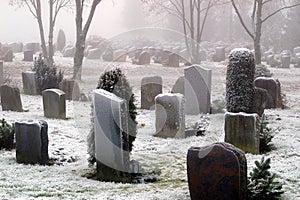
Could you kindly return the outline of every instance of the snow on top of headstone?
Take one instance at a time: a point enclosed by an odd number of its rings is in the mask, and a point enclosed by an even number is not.
[[[252,116],[256,118],[257,114],[255,113],[249,113],[241,112],[235,113],[231,112],[227,112],[226,111],[225,116],[228,115],[234,116],[239,115],[246,116],[250,117],[248,116]]]
[[[251,51],[249,49],[245,48],[236,48],[232,50],[231,49],[230,55],[240,53],[251,53]]]
[[[95,90],[94,90],[93,94],[96,95],[94,94],[98,94],[110,99],[115,100],[113,101],[117,101],[120,102],[125,100],[121,98],[112,93],[107,91],[103,89],[97,89]]]
[[[179,93],[167,93],[163,94],[160,94],[155,97],[155,98],[168,97],[166,96],[170,97],[174,97],[181,98],[185,95],[183,95]]]

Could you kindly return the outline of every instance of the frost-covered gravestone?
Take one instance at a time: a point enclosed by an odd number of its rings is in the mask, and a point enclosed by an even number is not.
[[[177,54],[173,53],[171,54],[169,54],[169,62],[168,66],[173,67],[179,67],[179,56]]]
[[[23,112],[22,104],[20,94],[19,88],[15,86],[10,86],[5,84],[5,85],[0,86],[1,102],[3,112],[4,111],[12,111]]]
[[[176,81],[172,88],[171,92],[174,93],[179,93],[184,95],[184,88],[185,78],[183,77],[179,77]]]
[[[151,58],[149,53],[145,51],[141,52],[138,59],[138,63],[136,64],[141,65],[145,65],[150,64],[150,62]]]
[[[65,119],[66,117],[66,108],[65,93],[62,91],[58,89],[47,89],[42,92],[43,100],[44,117],[50,118]]]
[[[204,68],[198,65],[194,65],[192,66],[184,69],[184,75],[185,79],[184,83],[186,104],[185,106],[186,110],[186,114],[189,114],[196,115],[200,113],[210,113],[211,95],[212,70]]]
[[[127,52],[125,50],[121,49],[114,51],[113,54],[114,58],[113,56],[114,59],[112,59],[116,62],[126,62],[127,56]]]
[[[23,88],[24,93],[30,95],[36,95],[38,94],[37,89],[36,79],[35,75],[36,73],[32,71],[28,71],[26,72],[22,72],[22,76]]]
[[[34,51],[32,50],[28,50],[23,52],[24,56],[24,60],[23,58],[24,61],[32,62],[33,60]]]
[[[3,65],[3,61],[0,61],[0,86],[3,84],[4,80],[4,74]]]
[[[77,81],[68,79],[64,79],[63,81],[59,83],[59,89],[65,92],[66,97],[65,95],[66,100],[73,100],[78,101],[80,98],[80,90],[79,85]]]
[[[18,163],[31,164],[48,164],[49,159],[48,152],[48,125],[46,121],[40,120],[24,120],[20,121],[15,121],[16,147],[16,159]]]
[[[243,48],[232,50],[229,56],[229,63],[227,68],[226,87],[226,104],[227,112],[225,115],[225,141],[232,144],[245,151],[253,153],[259,153],[259,137],[257,127],[257,113],[252,113],[255,107],[257,108],[256,101],[254,100],[255,94],[255,89],[253,84],[255,72],[255,62],[253,53],[250,50]]]
[[[255,79],[254,84],[256,87],[264,89],[267,91],[267,98],[266,107],[267,109],[274,108],[280,108],[282,107],[281,94],[281,88],[279,80],[275,80],[274,78],[266,77],[259,77]]]
[[[207,199],[212,199],[234,200],[232,199],[241,200],[246,199],[247,187],[247,161],[244,152],[230,144],[226,143],[217,143],[203,147],[192,147],[188,150],[187,161],[187,167],[188,179],[190,195],[192,200]]]
[[[281,67],[284,68],[290,68],[291,58],[291,54],[289,50],[284,50],[281,54]]]
[[[225,59],[225,48],[223,47],[216,47],[215,52],[215,57],[214,61],[219,62],[224,61]]]
[[[141,88],[141,108],[144,109],[151,109],[152,106],[154,106],[155,102],[154,100],[156,96],[162,93],[162,77],[158,76],[152,76],[150,77],[145,77],[142,79]]]
[[[169,138],[184,138],[185,136],[185,123],[184,102],[184,98],[182,94],[173,94],[169,93],[171,94],[161,94],[155,97],[155,111],[156,119],[155,123],[156,129],[156,135],[154,135],[158,137]]]
[[[129,144],[128,125],[128,108],[126,100],[120,98],[113,94],[102,89],[98,89],[93,92],[94,118],[95,156],[97,164],[97,178],[104,181],[130,182],[130,178],[127,174],[130,170]]]

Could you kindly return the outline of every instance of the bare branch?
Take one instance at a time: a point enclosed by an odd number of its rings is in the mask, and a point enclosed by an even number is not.
[[[298,6],[300,6],[300,3],[298,3],[293,5],[282,7],[279,9],[278,9],[272,13],[270,14],[262,20],[262,23],[266,21],[270,18],[283,10],[291,8]]]

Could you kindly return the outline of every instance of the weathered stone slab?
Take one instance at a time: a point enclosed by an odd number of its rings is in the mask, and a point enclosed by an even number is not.
[[[171,92],[174,93],[179,93],[184,95],[185,93],[185,87],[184,89],[185,82],[185,78],[183,77],[179,77],[176,81],[172,88]]]
[[[145,65],[150,64],[150,62],[151,58],[149,53],[145,51],[144,51],[139,55],[138,64],[141,65]]]
[[[282,62],[281,67],[284,68],[290,68],[291,60],[291,59],[290,55],[282,55],[281,58],[281,64]]]
[[[24,61],[32,62],[33,60],[34,51],[32,50],[28,50],[23,52],[24,56],[24,60],[23,58]]]
[[[65,93],[62,91],[58,89],[47,89],[42,92],[43,100],[44,117],[50,118],[65,119],[66,117],[66,108]]]
[[[246,152],[254,154],[259,154],[259,145],[260,143],[258,127],[258,116],[257,114],[239,113],[233,113],[227,112],[225,115],[225,142],[226,142],[230,143]]]
[[[80,90],[79,85],[77,81],[68,79],[64,79],[59,85],[59,89],[65,92],[65,96],[66,100],[72,100],[77,101],[79,100],[81,95],[80,94]]]
[[[211,89],[212,74],[212,70],[204,68],[199,65],[194,65],[192,66],[184,69],[185,85],[184,83],[185,90],[186,108],[186,114],[189,114],[196,115],[200,113],[210,113]]]
[[[215,57],[214,61],[219,62],[224,61],[225,59],[225,48],[223,47],[216,47],[215,52]]]
[[[144,109],[151,109],[155,105],[155,101],[154,100],[156,96],[162,93],[162,77],[158,76],[153,76],[149,77],[145,77],[142,79],[141,88],[141,108]]]
[[[5,111],[12,111],[23,112],[22,104],[20,94],[19,88],[15,86],[10,86],[5,84],[5,85],[0,86],[1,100],[2,110]]]
[[[26,72],[22,72],[22,76],[23,88],[25,94],[32,95],[36,95],[38,94],[37,89],[36,79],[35,75],[36,73],[32,71],[28,71]]]
[[[156,135],[154,135],[158,137],[169,138],[184,138],[185,136],[185,122],[184,103],[184,98],[182,94],[174,94],[168,93],[170,94],[161,94],[155,97],[155,103],[156,125]]]
[[[216,143],[211,145],[203,147],[192,147],[188,150],[187,161],[187,168],[189,188],[191,199],[194,200],[204,199],[211,200],[219,199],[226,200],[244,200],[247,196],[247,161],[244,152],[230,144],[226,143]]]
[[[179,67],[179,56],[177,54],[173,53],[172,53],[170,54],[169,55],[169,62],[168,66],[173,67]]]
[[[253,106],[252,113],[256,113],[260,116],[262,116],[264,112],[264,110],[266,106],[268,93],[267,90],[260,88],[255,87],[254,97],[254,101]]]
[[[126,62],[127,56],[127,52],[124,50],[121,49],[119,50],[114,51],[113,56],[114,54],[114,59],[112,59],[116,62]]]
[[[48,164],[49,159],[48,150],[48,125],[46,121],[41,120],[37,121],[29,120],[24,120],[20,121],[15,121],[16,145],[16,159],[18,163],[31,164]]]
[[[128,182],[128,177],[124,175],[124,172],[130,172],[130,167],[129,148],[128,141],[129,143],[128,126],[128,109],[126,100],[120,98],[113,94],[101,89],[97,89],[99,90],[94,90],[93,96],[94,112],[94,120],[95,142],[95,152],[97,163],[97,176],[100,180],[107,181],[115,181]]]

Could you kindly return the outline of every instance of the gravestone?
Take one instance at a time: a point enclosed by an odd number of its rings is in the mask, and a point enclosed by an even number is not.
[[[284,68],[290,68],[291,59],[290,55],[282,55],[281,58],[281,64],[282,62],[281,67]]]
[[[10,49],[4,54],[3,58],[4,62],[12,62],[14,57],[12,49]]]
[[[155,136],[165,138],[184,138],[185,136],[185,125],[184,100],[184,96],[181,94],[177,94],[179,93],[174,94],[168,93],[170,94],[161,94],[156,96],[155,101],[155,111],[156,119],[155,124],[156,128],[156,132]]]
[[[169,62],[168,66],[173,67],[179,67],[179,56],[177,54],[173,53],[172,53],[170,54],[169,55]]]
[[[214,61],[219,62],[224,61],[225,59],[225,48],[223,47],[216,47],[215,52],[215,57]]]
[[[141,86],[141,108],[144,109],[151,109],[155,104],[155,100],[154,100],[156,96],[162,93],[162,77],[158,76],[153,76],[149,77],[145,77],[142,79]]]
[[[101,49],[96,48],[94,49],[89,49],[87,53],[87,59],[100,59],[102,51],[101,53]]]
[[[48,149],[48,125],[46,121],[40,120],[24,120],[15,122],[16,146],[16,159],[18,163],[31,164],[44,164],[42,165],[48,164],[49,160]]]
[[[189,148],[187,158],[187,173],[191,200],[207,199],[210,200],[218,199],[227,200],[244,200],[247,196],[247,161],[244,152],[230,144],[226,143],[216,143],[211,145],[203,147],[193,147]]]
[[[96,89],[93,94],[94,116],[95,147],[95,154],[97,165],[97,178],[103,181],[107,181],[128,182],[129,177],[123,174],[130,171],[129,143],[128,126],[128,109],[126,100],[120,98],[113,94],[106,91],[102,89]]]
[[[259,154],[259,145],[260,143],[258,127],[259,120],[257,114],[250,114],[241,112],[239,113],[235,113],[227,112],[225,115],[225,142],[226,142],[230,143],[246,152],[254,154]]]
[[[185,105],[186,110],[186,114],[196,115],[200,113],[210,113],[211,89],[212,74],[212,70],[204,68],[199,65],[194,65],[192,66],[184,69],[184,73],[185,81],[184,83],[185,91],[186,107]]]
[[[65,93],[62,91],[58,89],[49,89],[42,91],[43,101],[44,116],[48,118],[66,119],[66,108]]]
[[[172,88],[171,93],[179,93],[184,95],[185,94],[185,90],[184,86],[185,82],[185,78],[183,77],[179,77],[176,81]]]
[[[117,50],[113,52],[114,58],[113,60],[116,62],[126,62],[127,57],[127,53],[126,51],[121,49],[122,50]]]
[[[3,61],[0,60],[0,86],[3,85],[4,81],[4,65]]]
[[[79,100],[81,95],[80,94],[80,89],[77,81],[68,79],[64,79],[63,81],[59,83],[59,89],[65,92],[65,99],[68,100],[73,100],[77,101]]]
[[[293,52],[294,56],[295,56],[300,53],[300,47],[295,47],[293,50]]]
[[[267,50],[264,54],[264,57],[267,62],[269,56],[273,56],[274,59],[274,54],[270,49],[268,52]]]
[[[145,65],[150,64],[150,62],[151,58],[149,53],[145,51],[143,51],[139,56],[138,61],[138,65]]]
[[[12,111],[23,112],[22,104],[20,94],[19,88],[15,86],[10,86],[6,84],[1,86],[0,87],[1,99],[2,111]]]
[[[300,68],[300,53],[297,53],[295,58],[296,62],[294,66],[296,68]]]
[[[266,109],[267,99],[268,94],[267,90],[260,88],[255,87],[253,108],[252,111],[252,113],[256,113],[260,116],[262,116],[264,112],[265,107]]]
[[[281,96],[281,90],[280,83],[279,81],[269,77],[259,77],[255,79],[254,84],[256,87],[265,89],[267,92],[267,96],[266,109],[275,108],[280,108],[282,107]]]
[[[32,42],[30,43],[26,43],[24,46],[23,51],[33,51],[35,53],[39,51],[40,49],[40,45],[41,44]]]
[[[22,72],[22,76],[23,88],[25,94],[32,95],[36,95],[38,94],[37,89],[36,79],[35,75],[36,73],[32,71],[28,71],[26,72]]]
[[[24,56],[24,61],[27,61],[32,62],[33,60],[34,51],[30,50],[26,51],[23,52]]]

